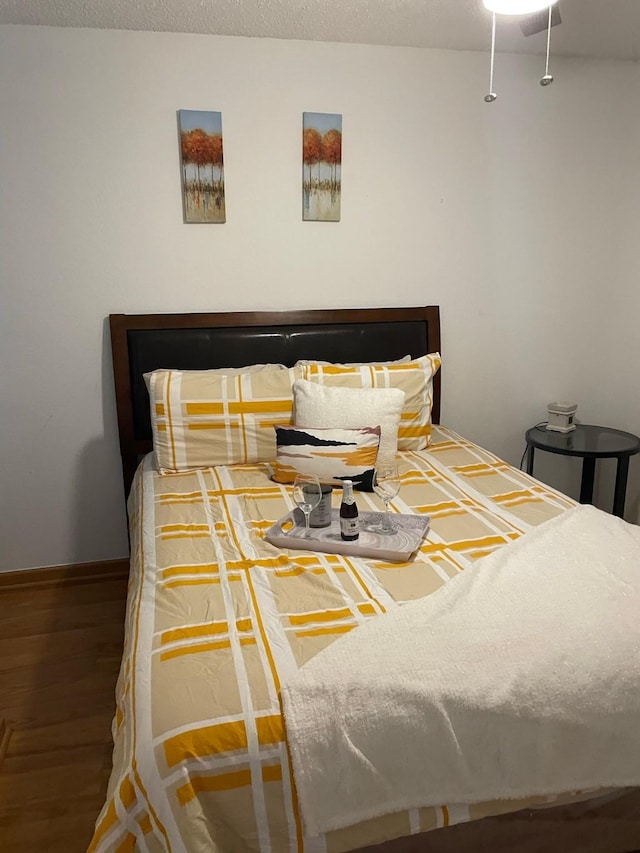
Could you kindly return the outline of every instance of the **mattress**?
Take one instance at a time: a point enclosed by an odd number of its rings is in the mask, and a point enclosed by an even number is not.
[[[399,454],[403,488],[392,504],[394,511],[427,514],[431,520],[428,534],[412,561],[400,564],[329,554],[279,550],[264,540],[265,531],[293,507],[289,488],[271,481],[269,466],[262,464],[210,468],[184,474],[158,475],[151,453],[138,469],[130,497],[131,573],[122,664],[117,687],[113,763],[108,793],[89,851],[103,853],[174,851],[230,853],[234,851],[324,851],[338,853],[490,815],[588,798],[596,792],[571,792],[552,800],[501,801],[464,805],[452,803],[390,815],[317,837],[306,837],[299,812],[279,699],[280,685],[318,652],[370,619],[417,598],[430,595],[460,572],[480,570],[482,558],[574,505],[572,501],[445,427],[435,427],[429,449]],[[358,492],[360,509],[380,509],[375,496]]]

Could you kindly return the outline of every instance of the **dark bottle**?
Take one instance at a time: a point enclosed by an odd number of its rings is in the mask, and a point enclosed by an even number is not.
[[[340,514],[340,526],[341,538],[346,541],[356,541],[359,537],[359,531],[358,510],[353,493],[353,484],[351,480],[345,480],[343,484],[343,491],[339,514]]]
[[[309,519],[310,527],[315,528],[323,528],[331,525],[332,509],[332,492],[333,488],[331,485],[321,484],[322,499],[316,508],[311,511]]]

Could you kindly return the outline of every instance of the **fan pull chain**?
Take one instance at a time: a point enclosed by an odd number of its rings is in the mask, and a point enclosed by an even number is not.
[[[493,91],[493,80],[494,68],[495,48],[496,26],[496,13],[493,11],[492,26],[491,59],[490,62],[490,73],[489,90],[488,94],[484,96],[484,101],[490,103],[496,100],[497,96]]]
[[[539,81],[541,86],[546,86],[550,84],[554,81],[554,77],[549,74],[550,41],[552,24],[552,5],[550,5],[549,10],[547,40],[546,57],[545,74]]]

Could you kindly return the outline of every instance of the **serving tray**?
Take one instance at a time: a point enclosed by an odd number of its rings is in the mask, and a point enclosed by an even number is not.
[[[333,507],[331,525],[323,528],[310,528],[309,537],[305,537],[304,515],[300,509],[294,509],[269,528],[265,534],[265,540],[280,548],[338,554],[360,557],[371,557],[390,562],[406,562],[410,560],[422,541],[429,527],[429,516],[406,514],[392,514],[391,519],[396,528],[396,532],[392,534],[382,534],[375,529],[384,520],[384,513],[363,511],[359,513],[360,533],[358,540],[351,542],[342,540],[340,532],[339,510]]]

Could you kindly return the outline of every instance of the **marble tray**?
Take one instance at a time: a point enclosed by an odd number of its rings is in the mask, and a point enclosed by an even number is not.
[[[390,517],[397,530],[392,534],[383,534],[377,530],[384,517],[384,513],[363,511],[359,514],[360,534],[358,540],[351,542],[342,540],[340,533],[339,510],[334,508],[332,512],[332,521],[330,526],[322,528],[310,528],[309,537],[305,538],[305,527],[304,516],[301,510],[294,509],[269,528],[265,534],[266,541],[281,548],[339,554],[360,557],[371,557],[390,562],[406,562],[411,560],[427,532],[430,520],[428,516],[421,515],[392,513]]]

